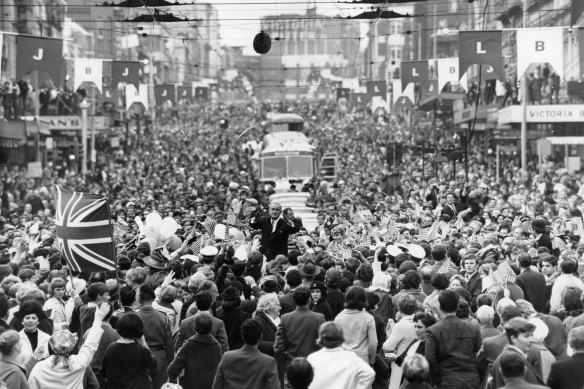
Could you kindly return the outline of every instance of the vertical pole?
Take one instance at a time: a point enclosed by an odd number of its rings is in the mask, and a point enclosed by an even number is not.
[[[565,168],[568,169],[569,151],[569,145],[565,144],[564,147],[564,152]]]
[[[418,60],[422,60],[422,34],[418,34]],[[422,26],[420,22],[418,25],[418,29],[421,31],[422,30]]]
[[[521,168],[524,175],[526,177],[527,169],[527,124],[526,119],[528,91],[528,85],[526,77],[524,73],[522,80],[522,109],[521,134]],[[523,10],[523,16],[522,27],[525,28],[527,27],[526,0],[522,0]],[[519,77],[523,76],[520,73],[518,76]]]
[[[90,155],[91,169],[92,173],[95,173],[96,157],[95,130],[95,87],[91,86],[90,88],[91,110],[91,151]]]
[[[500,153],[499,144],[497,144],[496,149],[496,182],[499,183],[500,181]]]
[[[524,74],[521,84],[523,93],[522,102],[522,110],[521,133],[521,167],[524,174],[527,172],[527,124],[526,120],[527,116],[527,111],[528,85],[526,76]]]
[[[129,138],[130,132],[130,120],[127,110],[125,113],[124,111],[125,117],[125,119],[126,133],[124,145],[124,152],[127,153],[128,153]]]
[[[151,43],[151,48],[149,58],[149,64],[150,68],[149,75],[149,98],[151,106],[149,107],[151,116],[152,125],[154,125],[155,117],[156,117],[155,108],[154,84],[154,78],[153,74],[154,70],[154,58],[152,48],[152,39],[150,39]]]
[[[542,155],[542,153],[541,140],[538,140],[537,145],[538,158],[538,162],[539,174],[540,178],[543,177]]]
[[[435,3],[433,8],[433,34],[434,32],[433,39],[433,57],[431,58],[437,58],[437,15],[436,17],[437,11],[437,4]],[[436,69],[434,69],[434,75],[436,75]]]
[[[136,146],[139,147],[141,142],[140,143],[141,138],[140,119],[140,115],[138,114],[135,115],[136,123],[136,129],[137,139]]]
[[[82,154],[82,167],[81,172],[84,179],[88,171],[87,170],[87,129],[87,113],[88,107],[87,103],[84,99],[80,105],[82,116],[82,131],[81,138]]]

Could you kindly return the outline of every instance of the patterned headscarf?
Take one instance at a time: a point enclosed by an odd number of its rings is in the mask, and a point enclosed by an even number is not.
[[[50,338],[49,343],[54,354],[55,354],[53,359],[52,366],[56,366],[59,362],[63,363],[64,367],[69,368],[68,359],[71,353],[75,347],[77,340],[75,336],[70,332],[66,330],[62,330],[54,333]]]

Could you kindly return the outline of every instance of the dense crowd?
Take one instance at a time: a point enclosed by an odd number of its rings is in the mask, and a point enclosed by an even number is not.
[[[392,142],[415,143],[429,137],[425,127],[380,112],[346,111],[331,103],[290,105],[209,106],[195,110],[185,107],[159,113],[154,123],[117,144],[98,137],[96,169],[84,178],[73,168],[48,167],[41,179],[31,180],[18,167],[2,167],[0,193],[0,382],[7,388],[168,388],[178,384],[184,388],[519,388],[525,382],[561,389],[584,387],[584,297],[583,177],[566,171],[560,159],[547,159],[541,177],[533,162],[523,174],[509,158],[499,182],[494,181],[493,162],[473,148],[469,154],[468,173],[453,171],[452,164],[426,166],[420,157],[405,153],[398,169],[387,164],[387,146]],[[316,209],[318,226],[308,229],[293,212],[270,199],[275,187],[259,181],[259,143],[269,127],[265,117],[268,111],[295,112],[305,117],[305,130],[320,155],[335,153],[340,157],[337,178],[327,181],[318,176],[297,185],[296,191],[307,193],[306,206]],[[89,273],[71,271],[56,239],[54,184],[108,197],[117,253],[117,270]],[[179,226],[173,235],[162,240],[157,222],[170,216]],[[435,136],[442,148],[457,139]]]

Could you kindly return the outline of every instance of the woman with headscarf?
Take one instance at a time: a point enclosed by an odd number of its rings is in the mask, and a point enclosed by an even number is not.
[[[75,347],[77,342],[76,337],[70,332],[66,330],[57,331],[50,338],[48,343],[50,356],[36,364],[32,370],[29,377],[28,382],[31,389],[41,388],[46,389],[56,388],[61,389],[75,389],[83,387],[86,371],[97,349],[103,330],[101,325],[104,318],[108,313],[110,309],[110,304],[101,304],[95,311],[94,319],[92,326],[89,330],[85,341],[76,355],[71,354]]]
[[[13,330],[9,330],[0,334],[0,382],[3,382],[7,388],[14,389],[27,389],[29,388],[26,377],[26,369],[18,360],[18,356],[21,352],[22,344],[19,334]]]

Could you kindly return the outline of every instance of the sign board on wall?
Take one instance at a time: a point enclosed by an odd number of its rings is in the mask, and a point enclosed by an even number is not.
[[[29,162],[27,165],[27,178],[38,178],[42,177],[42,163],[40,162]]]
[[[40,120],[49,124],[49,130],[69,130],[82,131],[82,120],[80,116],[41,116]],[[97,130],[106,130],[110,128],[111,122],[109,117],[99,116],[90,117],[87,120],[87,126],[88,130],[92,128],[92,126]]]
[[[526,119],[527,123],[554,123],[577,122],[584,122],[584,105],[580,104],[568,105],[561,105],[544,105],[526,106]],[[522,106],[510,106],[499,110],[498,124],[521,123],[522,117]]]

